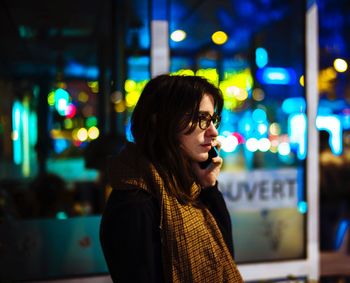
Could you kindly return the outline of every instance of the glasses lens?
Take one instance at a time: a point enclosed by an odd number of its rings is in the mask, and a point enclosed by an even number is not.
[[[209,118],[205,116],[201,116],[199,119],[199,125],[202,130],[204,130],[208,128],[210,124],[210,118],[208,119]]]
[[[220,124],[221,118],[220,120],[220,116],[218,116],[215,112],[214,114],[211,120],[212,120],[215,127],[216,128],[218,128]]]
[[[212,117],[209,113],[200,113],[199,116],[199,126],[202,130],[206,130],[210,125],[211,122],[213,122],[213,123],[216,128],[219,126],[220,122],[220,118],[215,112]]]

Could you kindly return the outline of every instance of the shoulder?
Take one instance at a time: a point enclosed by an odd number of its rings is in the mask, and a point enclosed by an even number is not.
[[[149,209],[155,209],[158,204],[156,198],[149,193],[143,189],[135,187],[136,188],[130,188],[123,190],[119,189],[117,190],[113,189],[108,199],[104,210],[104,214],[114,212],[112,211],[119,212],[125,211],[128,212],[134,212],[136,207],[138,211]]]
[[[100,238],[102,243],[107,244],[119,240],[123,240],[130,239],[131,235],[138,235],[146,233],[156,233],[160,218],[160,212],[158,202],[152,195],[141,189],[130,189],[126,190],[113,190],[107,202],[101,219],[100,228]]]

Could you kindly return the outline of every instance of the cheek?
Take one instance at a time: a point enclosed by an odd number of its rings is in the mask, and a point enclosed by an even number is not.
[[[202,153],[200,149],[200,143],[199,139],[198,134],[193,133],[189,135],[182,135],[179,140],[180,141],[180,145],[182,149],[185,153],[191,159],[197,160],[199,158],[198,154],[199,155]]]
[[[187,148],[189,143],[189,139],[187,135],[181,135],[179,138],[179,142],[180,146],[182,149],[186,149]]]

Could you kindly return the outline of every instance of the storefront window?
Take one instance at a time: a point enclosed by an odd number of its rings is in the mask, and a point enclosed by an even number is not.
[[[171,72],[203,76],[219,86],[224,95],[225,101],[220,129],[221,155],[224,159],[224,165],[220,180],[220,187],[225,197],[232,218],[236,258],[239,263],[305,258],[305,214],[307,210],[307,203],[305,199],[305,168],[307,137],[307,126],[304,84],[304,36],[303,29],[305,8],[302,2],[273,5],[269,2],[253,5],[247,2],[234,5],[229,1],[206,1],[192,10],[188,7],[180,7],[176,1],[171,1],[170,24],[171,42]],[[258,8],[267,12],[262,14],[257,13]],[[206,12],[215,10],[216,14]],[[194,22],[193,18],[202,19]]]

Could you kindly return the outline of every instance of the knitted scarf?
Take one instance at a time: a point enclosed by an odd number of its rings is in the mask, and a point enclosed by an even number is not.
[[[160,205],[160,227],[161,233],[164,275],[167,282],[176,283],[224,283],[243,282],[242,278],[230,253],[214,218],[211,214],[208,209],[203,206],[194,206],[190,204],[182,204],[173,196],[168,193],[161,177],[153,165],[139,155],[135,147],[129,144],[127,148],[122,152],[113,168],[117,169],[110,173],[115,181],[111,184],[114,189],[120,189],[137,188],[145,190],[157,198]],[[194,183],[192,187],[192,195],[199,195],[200,190],[199,186]]]

